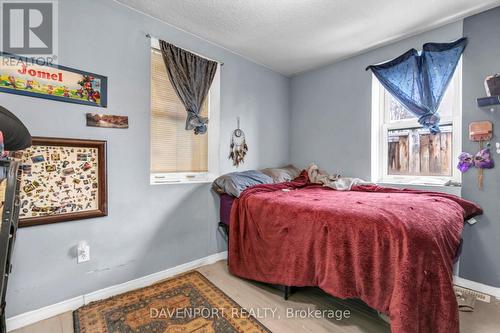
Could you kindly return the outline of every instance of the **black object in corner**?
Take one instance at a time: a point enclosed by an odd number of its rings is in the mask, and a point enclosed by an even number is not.
[[[5,308],[6,304],[5,300],[8,280],[12,269],[11,260],[16,233],[18,225],[19,207],[19,189],[20,171],[18,162],[7,160],[0,160],[0,215],[1,217],[0,228],[0,298],[1,302],[0,307],[0,333],[6,333],[6,327]]]
[[[21,150],[27,148],[31,146],[32,140],[31,136],[28,130],[25,126],[17,117],[4,107],[0,106],[0,130],[3,134],[4,142],[4,149],[7,151],[12,151]]]

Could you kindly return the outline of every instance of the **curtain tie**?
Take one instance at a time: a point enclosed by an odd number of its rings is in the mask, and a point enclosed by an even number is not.
[[[198,113],[192,110],[187,110],[188,115],[186,121],[186,125],[185,129],[188,130],[194,130],[195,135],[206,133],[207,129],[208,118],[200,116]]]
[[[426,128],[428,128],[431,133],[434,134],[440,133],[439,123],[440,121],[440,117],[438,113],[434,113],[428,112],[418,118],[418,122],[423,126]]]

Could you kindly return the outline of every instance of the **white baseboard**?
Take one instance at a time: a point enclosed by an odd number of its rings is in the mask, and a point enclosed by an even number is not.
[[[123,283],[106,288],[84,295],[84,304],[87,304],[91,302],[104,299],[126,292],[136,289],[148,286],[159,281],[190,270],[222,260],[227,258],[227,252],[222,252],[213,255],[195,260],[172,268],[149,275]]]
[[[7,319],[6,322],[7,330],[8,332],[31,324],[48,318],[56,316],[62,313],[75,310],[84,305],[84,301],[83,296],[79,296],[64,301],[35,310],[24,313]]]
[[[490,295],[498,299],[500,299],[500,288],[494,287],[480,283],[469,280],[456,276],[454,276],[454,284],[458,285],[458,286],[462,287],[476,291]]]
[[[227,258],[227,251],[225,251],[202,258],[152,274],[120,284],[98,290],[94,292],[76,297],[51,305],[42,308],[17,315],[6,320],[7,327],[7,331],[11,331],[23,327],[45,319],[53,317],[68,311],[73,311],[86,304],[136,289],[144,287],[173,276],[205,265],[212,264],[216,262]]]

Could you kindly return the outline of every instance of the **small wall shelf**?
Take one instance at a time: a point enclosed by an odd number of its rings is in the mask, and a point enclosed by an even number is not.
[[[485,97],[477,98],[477,103],[478,107],[492,111],[490,112],[500,111],[500,96],[487,96],[489,97]]]

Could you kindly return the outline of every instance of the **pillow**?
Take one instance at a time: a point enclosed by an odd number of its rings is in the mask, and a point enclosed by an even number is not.
[[[300,172],[300,170],[296,168],[292,165],[289,165],[278,168],[268,168],[261,170],[262,172],[272,178],[275,183],[286,182],[290,181],[294,179],[299,176]]]
[[[226,193],[234,196],[239,197],[242,192],[247,188],[255,185],[262,184],[269,184],[273,183],[273,179],[261,172],[256,170],[248,170],[250,171],[228,173],[219,177],[213,182],[213,186],[215,190],[219,193]]]

